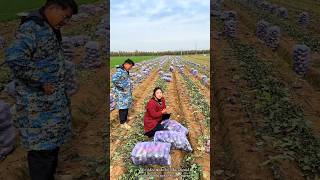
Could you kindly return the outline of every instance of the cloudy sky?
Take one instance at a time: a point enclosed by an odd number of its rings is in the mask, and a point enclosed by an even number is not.
[[[111,51],[133,51],[137,50],[142,51],[154,51],[177,50],[204,49],[210,49],[210,0],[111,0],[111,12],[110,16],[111,20],[110,25],[111,30],[110,34],[111,40]]]

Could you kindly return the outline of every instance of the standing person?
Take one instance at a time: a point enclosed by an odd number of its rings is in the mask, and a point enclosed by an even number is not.
[[[131,70],[134,65],[134,63],[131,59],[127,59],[122,65],[117,67],[117,71],[116,72],[112,77],[112,81],[113,85],[114,85],[113,90],[115,94],[116,109],[119,109],[119,116],[121,127],[126,129],[130,129],[130,127],[127,123],[128,115],[128,111],[132,104],[132,85],[131,83],[129,71]]]
[[[167,115],[166,104],[165,100],[163,96],[163,92],[161,88],[160,87],[156,87],[153,92],[153,96],[149,101],[146,106],[146,111],[144,117],[144,128],[145,134],[149,137],[153,137],[156,131],[158,131],[165,130],[164,126],[161,123],[163,119],[163,116]]]
[[[58,157],[59,147],[67,141],[71,134],[71,121],[70,100],[66,95],[65,79],[65,61],[61,44],[61,37],[60,28],[68,23],[73,14],[78,13],[78,6],[74,0],[47,0],[44,6],[38,10],[30,13],[27,17],[23,19],[15,35],[15,39],[5,53],[5,60],[12,71],[16,87],[16,115],[15,124],[19,131],[22,144],[28,152],[27,156],[29,168],[29,173],[32,180],[53,180],[58,162]]]

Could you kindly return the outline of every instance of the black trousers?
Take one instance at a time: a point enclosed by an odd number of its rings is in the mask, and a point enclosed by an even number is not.
[[[161,123],[160,125],[160,121],[155,128],[150,131],[145,133],[145,135],[149,137],[149,138],[153,137],[156,131],[166,130],[165,129],[164,127]]]
[[[127,122],[128,116],[128,109],[119,109],[119,114],[120,124],[123,124]]]
[[[32,180],[54,180],[54,175],[56,172],[56,170],[58,162],[58,156],[59,148],[57,148],[53,150],[34,150],[28,151],[28,157],[29,173]]]

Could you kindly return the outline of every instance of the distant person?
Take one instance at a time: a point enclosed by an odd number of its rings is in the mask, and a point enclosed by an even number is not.
[[[131,59],[127,59],[123,64],[117,67],[117,71],[116,72],[112,77],[112,81],[113,85],[114,85],[113,90],[115,94],[116,109],[120,110],[119,111],[119,114],[120,124],[122,128],[128,129],[132,128],[127,124],[128,116],[128,112],[130,107],[131,109],[132,101],[132,85],[131,83],[129,71],[131,70],[134,65],[134,63]]]
[[[15,124],[19,131],[22,144],[28,152],[27,156],[29,171],[32,180],[53,180],[54,178],[58,162],[58,154],[60,146],[64,144],[70,137],[71,133],[71,117],[70,100],[66,93],[65,78],[65,62],[61,40],[60,28],[67,25],[73,14],[78,13],[78,6],[74,0],[47,0],[44,6],[38,10],[30,13],[27,17],[22,19],[17,31],[13,42],[5,53],[5,60],[12,71],[16,87],[16,115]]]
[[[146,111],[144,117],[144,127],[145,135],[149,137],[153,137],[156,131],[166,130],[162,124],[160,123],[165,119],[169,119],[170,114],[167,113],[166,106],[165,98],[163,96],[163,91],[160,87],[156,87],[153,92],[153,96],[149,101],[146,106]]]

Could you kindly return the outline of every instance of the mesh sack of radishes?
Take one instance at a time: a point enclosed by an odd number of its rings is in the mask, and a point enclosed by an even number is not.
[[[0,148],[0,159],[1,159],[7,155],[14,147],[15,141],[15,130],[12,123],[11,118],[10,106],[6,103],[4,101],[0,100]]]
[[[170,151],[171,145],[170,143],[156,142],[140,142],[135,145],[135,146],[131,153],[131,158],[132,162],[136,165],[171,165],[171,160]]]
[[[174,131],[167,130],[163,131],[157,131],[154,136],[154,142],[162,142],[171,143],[173,149],[178,149],[190,152],[192,151],[192,148],[185,134],[180,132]]]
[[[164,127],[165,128],[168,130],[179,132],[180,132],[186,135],[188,134],[188,129],[176,121],[175,120],[167,119],[169,120],[164,120],[162,123],[162,124]]]

